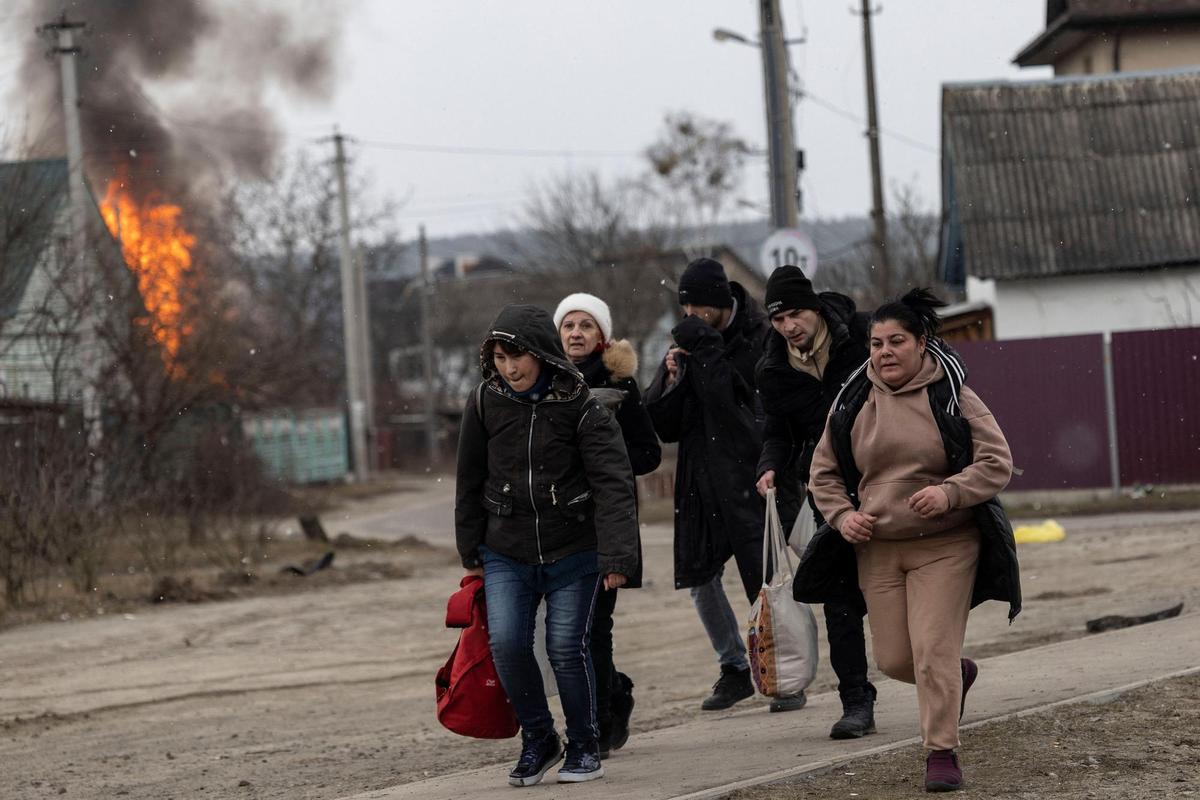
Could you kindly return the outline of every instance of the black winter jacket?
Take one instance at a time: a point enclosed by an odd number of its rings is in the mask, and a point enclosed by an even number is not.
[[[1008,602],[1010,623],[1021,611],[1021,589],[1015,539],[1009,520],[999,500],[993,498],[973,509],[975,523],[981,534],[981,548],[972,597],[971,608],[989,599]],[[820,527],[804,552],[793,586],[796,601],[814,603],[852,600],[860,595],[858,586],[856,556],[853,546],[827,523]],[[956,354],[942,342],[936,345],[959,365],[959,372],[947,368],[947,377],[929,387],[928,394],[932,412],[943,442],[951,469],[958,473],[972,463],[973,445],[969,424],[957,408],[957,388],[967,377]],[[854,461],[851,439],[853,424],[869,393],[871,383],[863,370],[852,377],[836,401],[829,423],[838,465],[855,507],[859,507],[858,488],[862,475]]]
[[[840,294],[825,291],[819,295],[822,305],[820,312],[830,334],[829,359],[821,379],[792,367],[788,360],[787,343],[784,337],[773,331],[768,337],[765,352],[756,367],[756,385],[759,391],[766,419],[762,454],[757,465],[757,477],[772,469],[779,475],[791,472],[801,481],[807,483],[813,454],[824,429],[829,410],[842,386],[852,373],[868,359],[868,314],[857,312],[853,299]]]
[[[761,542],[765,505],[755,489],[755,470],[761,451],[761,409],[754,383],[754,367],[762,353],[764,340],[771,329],[760,305],[736,282],[730,282],[737,309],[729,328],[720,332],[696,317],[687,317],[672,331],[676,344],[690,353],[683,357],[676,383],[668,387],[664,361],[646,392],[646,405],[657,433],[664,442],[679,442],[675,488],[675,588],[695,587],[709,582],[732,554],[731,542]]]
[[[661,447],[635,379],[637,368],[637,355],[628,340],[618,340],[602,354],[596,354],[577,366],[591,389],[616,389],[624,395],[614,413],[620,427],[634,476],[647,474],[655,470],[661,462]]]
[[[638,533],[634,482],[620,431],[612,415],[590,392],[579,371],[566,359],[549,313],[532,305],[510,305],[500,312],[483,343],[480,359],[483,382],[465,404],[459,438],[455,513],[457,547],[465,568],[480,566],[478,547],[482,544],[502,555],[530,564],[550,563],[584,550],[597,549],[600,573],[638,574]],[[513,396],[496,372],[490,358],[491,342],[502,338],[534,354],[553,375],[550,391],[537,402]]]

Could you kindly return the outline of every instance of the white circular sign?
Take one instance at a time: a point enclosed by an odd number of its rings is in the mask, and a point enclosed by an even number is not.
[[[794,265],[799,267],[807,278],[813,279],[818,267],[817,251],[810,237],[804,232],[798,229],[781,228],[776,231],[763,243],[760,254],[760,267],[767,276],[777,268],[784,265]]]

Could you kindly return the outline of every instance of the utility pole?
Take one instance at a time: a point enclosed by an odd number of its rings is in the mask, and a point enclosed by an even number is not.
[[[358,328],[362,320],[358,306],[358,287],[353,253],[350,240],[350,226],[345,168],[344,136],[335,131],[332,139],[335,146],[335,162],[338,186],[341,228],[339,240],[344,344],[346,368],[346,385],[352,465],[355,479],[360,482],[367,480],[369,469],[365,419],[366,415],[362,371],[366,366],[361,349],[362,339]]]
[[[873,222],[873,246],[876,268],[879,272],[879,285],[884,298],[890,297],[890,258],[887,248],[887,235],[883,188],[874,64],[871,17],[876,12],[871,9],[871,0],[861,0],[861,15],[863,23],[863,32],[868,121],[867,136],[868,140],[872,175],[873,204],[871,214]]]
[[[760,48],[762,52],[770,176],[771,222],[774,229],[796,227],[798,220],[797,185],[797,159],[793,135],[792,117],[788,79],[787,55],[778,0],[759,0],[760,30]]]
[[[364,255],[362,246],[355,247],[355,265],[356,299],[360,320],[357,326],[360,357],[363,368],[361,372],[362,384],[361,391],[364,402],[365,426],[368,445],[373,453],[376,440],[376,426],[373,360],[371,342],[370,321],[371,317],[368,301]]]
[[[78,300],[85,308],[81,323],[83,331],[79,356],[84,376],[82,391],[82,407],[92,468],[91,499],[94,503],[102,502],[104,494],[104,466],[100,452],[103,436],[102,411],[99,396],[99,356],[96,323],[91,312],[97,296],[96,288],[91,282],[96,273],[89,269],[87,256],[88,232],[87,219],[88,193],[84,175],[82,138],[79,116],[79,100],[76,58],[80,51],[74,40],[75,32],[83,29],[86,23],[68,20],[65,10],[58,19],[41,27],[38,32],[54,38],[50,53],[58,57],[60,64],[68,169],[68,192],[71,228],[71,250],[69,258],[74,259],[80,292]]]
[[[438,452],[435,393],[433,374],[433,345],[430,321],[431,294],[433,287],[430,275],[427,242],[425,228],[423,224],[419,228],[419,253],[421,280],[419,296],[420,304],[422,353],[423,357],[423,373],[425,393],[425,403],[424,426],[429,467],[436,465]]]

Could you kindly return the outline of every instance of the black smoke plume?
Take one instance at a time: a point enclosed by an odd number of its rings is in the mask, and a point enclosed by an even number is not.
[[[98,194],[112,177],[120,177],[137,197],[164,196],[188,205],[203,204],[223,178],[267,176],[281,153],[285,137],[269,103],[325,100],[333,90],[341,25],[348,4],[275,0],[26,0],[26,18],[48,24],[63,15],[88,27],[77,37],[81,119],[86,169]],[[30,124],[43,129],[39,155],[60,155],[65,152],[58,65],[45,57],[52,41],[29,32],[19,91],[31,109]]]

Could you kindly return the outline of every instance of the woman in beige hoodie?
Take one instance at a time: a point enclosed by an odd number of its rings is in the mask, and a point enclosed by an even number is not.
[[[912,290],[900,301],[885,304],[872,315],[866,376],[871,386],[850,430],[850,451],[861,480],[848,490],[839,458],[829,423],[813,458],[810,489],[823,516],[855,549],[860,587],[866,600],[875,659],[880,669],[891,678],[916,684],[923,739],[927,749],[926,788],[932,792],[958,789],[962,773],[954,749],[959,745],[958,726],[968,690],[979,670],[974,662],[960,657],[980,552],[980,534],[970,509],[996,496],[1007,485],[1013,469],[1009,447],[990,411],[972,390],[962,385],[956,397],[960,415],[969,423],[973,457],[967,467],[954,474],[928,392],[956,368],[932,340],[940,322],[935,308],[945,305],[926,290]],[[841,401],[835,401],[832,421]]]

